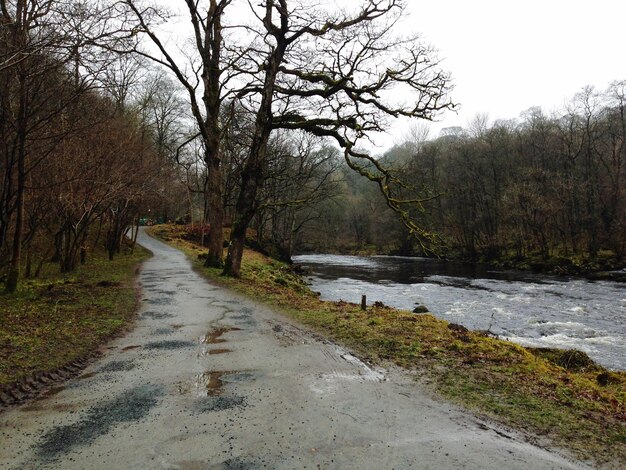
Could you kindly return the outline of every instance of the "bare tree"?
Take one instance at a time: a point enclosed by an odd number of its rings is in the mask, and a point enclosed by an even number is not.
[[[15,290],[20,276],[26,205],[28,197],[27,180],[31,172],[46,161],[48,157],[73,129],[63,123],[64,114],[88,88],[94,80],[94,74],[100,71],[106,60],[98,55],[91,46],[94,40],[105,42],[116,34],[111,28],[116,16],[115,5],[99,0],[83,0],[75,2],[56,0],[0,0],[0,104],[2,117],[0,124],[3,178],[0,205],[0,254],[10,252],[6,286],[7,291]],[[122,41],[125,35],[118,35],[116,42]],[[12,239],[10,248],[7,244],[9,233]]]
[[[31,0],[4,1],[0,2],[2,30],[2,70],[1,87],[3,163],[4,174],[0,222],[0,246],[4,247],[11,219],[14,218],[10,260],[6,283],[7,291],[12,292],[16,289],[20,275],[22,244],[25,217],[26,181],[29,172],[40,160],[29,158],[33,135],[42,130],[71,100],[67,93],[68,87],[54,87],[62,81],[64,67],[71,55],[67,48],[71,41],[69,32],[57,27],[59,4],[52,0],[42,2]]]
[[[270,153],[265,171],[266,179],[259,197],[259,208],[256,215],[257,242],[263,247],[268,239],[270,243],[269,249],[272,255],[284,261],[290,261],[298,233],[310,222],[320,216],[313,207],[335,196],[338,191],[337,179],[333,177],[339,167],[338,149],[324,145],[321,139],[306,133],[283,132],[274,135],[270,144]]]
[[[431,119],[439,112],[453,106],[448,99],[449,77],[441,71],[433,50],[421,43],[417,37],[393,37],[393,26],[403,11],[403,2],[399,0],[368,0],[354,13],[325,10],[318,5],[290,0],[265,0],[254,12],[262,26],[254,47],[246,50],[246,57],[251,64],[257,64],[262,73],[254,72],[239,96],[256,115],[254,134],[248,156],[242,172],[242,183],[231,234],[225,274],[239,276],[246,230],[258,207],[257,195],[263,183],[263,169],[270,135],[274,129],[300,130],[319,136],[331,138],[342,148],[346,162],[353,170],[377,184],[390,207],[399,214],[412,233],[423,239],[429,239],[429,233],[415,224],[405,207],[423,202],[418,198],[406,199],[402,197],[403,184],[371,155],[359,149],[359,142],[373,132],[384,130],[389,117],[402,117]],[[395,101],[390,95],[391,90],[401,91],[407,102]]]
[[[209,251],[206,261],[207,266],[221,266],[223,257],[223,221],[221,157],[222,125],[220,121],[220,111],[229,94],[227,85],[239,73],[233,65],[236,59],[223,52],[224,30],[222,23],[224,12],[233,0],[211,0],[205,3],[189,0],[185,0],[188,17],[193,33],[193,44],[200,64],[183,64],[174,51],[169,50],[156,32],[154,23],[164,18],[164,14],[146,3],[133,0],[124,0],[138,24],[131,30],[145,33],[156,47],[159,53],[154,54],[145,49],[137,47],[133,51],[169,69],[187,92],[191,112],[203,142],[205,154],[204,159],[207,170],[207,198],[208,220],[211,228],[209,235]]]

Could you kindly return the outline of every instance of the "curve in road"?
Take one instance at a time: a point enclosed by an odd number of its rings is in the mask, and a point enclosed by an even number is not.
[[[521,436],[477,418],[456,407],[431,397],[406,371],[373,369],[340,347],[301,328],[266,307],[209,283],[194,272],[184,254],[142,233],[139,242],[155,254],[141,269],[142,305],[133,331],[109,345],[107,354],[55,393],[0,414],[0,468],[119,469],[137,468],[184,469],[302,468],[373,469],[402,468],[550,469],[585,468],[584,464],[526,442]]]

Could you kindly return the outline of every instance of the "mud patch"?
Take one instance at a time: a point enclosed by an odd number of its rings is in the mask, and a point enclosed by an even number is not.
[[[78,375],[77,380],[82,380],[87,379],[93,377],[98,373],[94,371],[94,372],[87,373],[79,376]]]
[[[273,325],[272,330],[281,347],[289,347],[298,344],[307,344],[311,341],[307,332],[288,324],[280,324],[271,322]]]
[[[130,345],[132,346],[128,346],[121,349],[122,352],[124,352],[139,348],[141,348],[141,345]]]
[[[192,408],[194,412],[200,413],[217,412],[245,406],[246,405],[245,398],[241,396],[221,396],[217,397],[207,397],[201,398],[195,402]]]
[[[66,386],[60,386],[58,387],[54,387],[47,390],[42,393],[38,399],[42,399],[54,396],[66,389]]]
[[[54,405],[39,403],[36,399],[35,403],[22,407],[19,411],[30,412],[44,411],[46,412],[53,411],[63,413],[71,412],[77,409],[78,406],[76,404],[68,403],[54,404]]]
[[[168,341],[162,341],[152,342],[145,345],[145,348],[151,350],[172,350],[185,348],[193,346],[195,344],[189,341],[173,340]]]
[[[140,420],[145,417],[158,402],[158,397],[163,395],[162,387],[154,386],[141,386],[127,391],[114,399],[92,407],[88,411],[85,416],[76,423],[70,425],[55,427],[43,436],[37,448],[37,454],[41,459],[49,461],[57,459],[61,455],[66,453],[78,447],[88,445],[101,436],[105,435],[118,424]]]
[[[115,372],[130,371],[136,367],[134,360],[121,360],[117,361],[113,361],[106,364],[102,366],[99,370],[101,372]]]
[[[241,331],[241,328],[231,327],[222,327],[209,332],[207,334],[200,338],[200,344],[214,344],[223,343],[227,341],[220,337],[228,332],[235,331]]]
[[[221,349],[215,349],[209,350],[206,352],[210,355],[217,355],[224,354],[232,352],[232,350],[224,348],[219,348]]]
[[[172,318],[173,316],[172,314],[159,312],[148,311],[143,313],[143,316],[148,317],[154,320],[156,320],[168,318]]]

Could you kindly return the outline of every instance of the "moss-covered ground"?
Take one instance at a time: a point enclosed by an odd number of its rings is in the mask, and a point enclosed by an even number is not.
[[[382,364],[389,361],[427,376],[438,392],[445,397],[515,428],[544,437],[555,444],[571,449],[578,457],[612,465],[626,462],[626,372],[607,372],[591,362],[571,361],[572,353],[549,350],[532,351],[515,344],[452,325],[429,314],[418,315],[380,305],[362,311],[358,305],[342,302],[322,302],[290,267],[252,251],[245,252],[241,279],[223,278],[218,269],[204,268],[200,258],[206,250],[188,240],[184,227],[174,226],[152,227],[152,233],[184,251],[193,259],[198,270],[212,280],[278,307],[287,315],[359,353],[364,358]]]
[[[138,264],[149,257],[149,252],[136,245],[133,254],[127,249],[112,261],[108,260],[105,251],[94,250],[85,265],[80,266],[72,273],[60,274],[58,264],[47,263],[38,279],[24,280],[16,293],[0,295],[0,386],[17,382],[35,373],[55,370],[94,351],[103,343],[118,333],[133,320],[137,307],[137,298],[134,281]]]

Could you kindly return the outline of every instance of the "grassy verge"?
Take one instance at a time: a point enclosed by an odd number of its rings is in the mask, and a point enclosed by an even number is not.
[[[104,251],[92,253],[86,265],[80,267],[73,273],[61,275],[56,264],[46,265],[39,279],[23,281],[15,295],[0,295],[0,386],[16,382],[34,373],[52,371],[88,354],[117,333],[132,320],[136,311],[137,301],[134,284],[135,273],[138,264],[149,257],[149,252],[137,246],[132,254],[119,254],[112,263],[108,260]]]
[[[197,257],[206,251],[186,239],[184,228],[173,226],[159,226],[152,229],[153,233],[189,254],[203,274],[227,286],[278,307],[289,316],[360,353],[364,357],[376,362],[391,361],[405,368],[418,369],[429,377],[439,393],[448,398],[492,417],[505,424],[543,436],[556,444],[569,448],[579,457],[594,460],[599,463],[626,462],[626,372],[608,372],[592,363],[574,360],[579,355],[563,354],[558,351],[534,351],[450,324],[429,314],[419,315],[379,305],[362,312],[356,304],[320,301],[288,266],[251,251],[246,252],[242,269],[242,279],[222,278],[218,269],[204,268]]]

